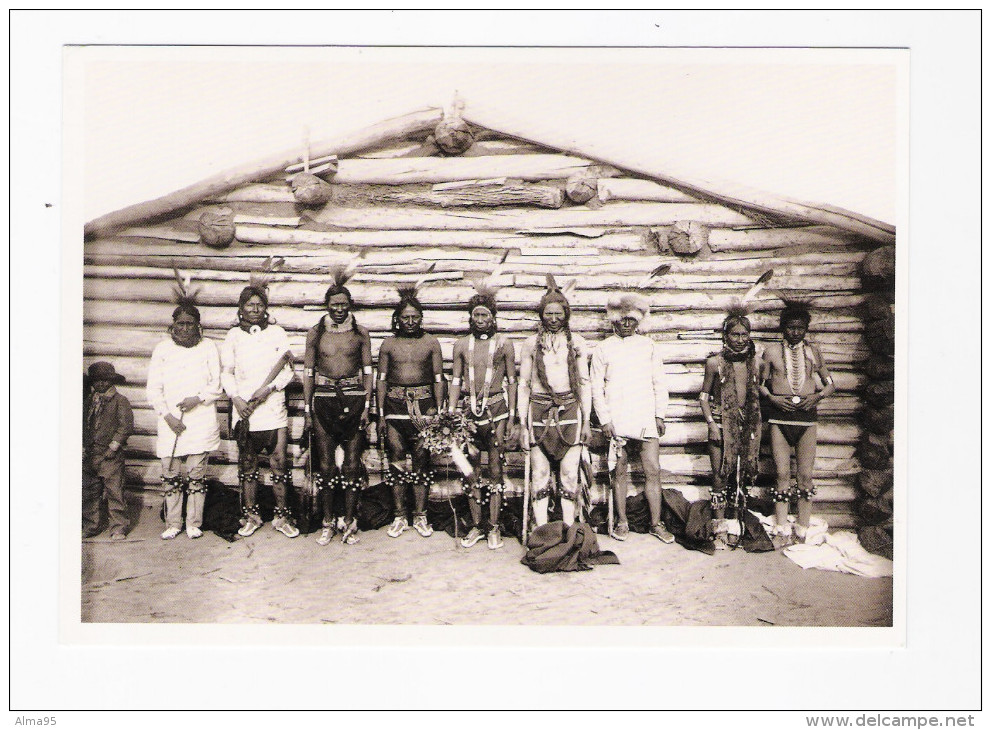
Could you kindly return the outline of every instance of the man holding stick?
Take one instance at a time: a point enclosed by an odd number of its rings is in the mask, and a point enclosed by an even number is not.
[[[160,534],[163,540],[173,539],[181,532],[183,525],[183,480],[179,468],[184,460],[188,476],[185,525],[187,536],[192,540],[200,537],[206,493],[204,477],[210,453],[221,446],[216,407],[216,402],[220,395],[220,360],[217,348],[213,341],[203,338],[199,311],[192,296],[180,278],[178,304],[173,313],[173,323],[169,329],[170,339],[160,342],[154,349],[149,367],[146,390],[148,400],[158,415],[156,454],[161,461],[166,530]]]
[[[674,537],[661,522],[663,499],[660,480],[659,459],[659,439],[665,432],[665,415],[668,403],[668,393],[663,362],[658,348],[651,339],[636,331],[649,312],[649,303],[644,296],[632,293],[613,297],[608,303],[607,314],[615,333],[600,343],[593,352],[591,362],[592,399],[604,436],[610,439],[610,448],[617,456],[616,476],[613,485],[617,521],[611,536],[618,540],[625,540],[630,533],[626,513],[626,500],[628,488],[627,456],[630,452],[639,453],[645,476],[645,491],[651,519],[650,534],[665,543],[674,543]]]
[[[438,413],[438,404],[443,403],[442,354],[438,339],[422,330],[423,306],[417,298],[419,283],[399,289],[400,300],[392,315],[392,329],[394,336],[386,339],[380,348],[378,366],[377,401],[380,418],[380,428],[384,426],[389,469],[387,477],[394,498],[395,518],[388,531],[390,537],[397,538],[410,527],[406,514],[406,493],[411,487],[414,493],[413,527],[422,537],[428,537],[434,532],[426,517],[426,502],[432,480],[429,452],[419,443],[419,433],[427,424],[427,418]],[[412,471],[404,469],[407,455],[411,457]]]
[[[353,305],[352,295],[345,285],[351,274],[343,267],[332,272],[334,283],[326,292],[324,301],[327,312],[307,334],[304,365],[304,407],[306,427],[313,428],[315,452],[315,481],[323,502],[323,523],[317,544],[328,545],[334,534],[334,497],[336,488],[344,491],[345,503],[343,542],[350,545],[358,542],[356,508],[359,490],[364,486],[362,456],[365,446],[373,381],[370,338],[367,329],[357,324],[351,310]],[[339,445],[344,449],[344,459],[339,471],[334,458]]]
[[[284,390],[293,377],[288,335],[269,318],[267,288],[263,283],[254,281],[239,295],[238,326],[228,332],[221,350],[222,384],[234,407],[233,420],[235,434],[238,434],[239,474],[244,503],[243,525],[237,534],[246,537],[251,535],[263,524],[256,497],[259,476],[258,457],[261,452],[268,452],[276,505],[273,527],[290,539],[299,535],[287,503],[288,488],[291,484],[291,472],[287,467],[288,420]]]
[[[493,275],[475,285],[477,292],[468,302],[470,334],[455,342],[449,407],[452,413],[460,407],[475,424],[475,446],[479,449],[471,460],[474,473],[463,478],[464,492],[468,498],[473,524],[471,531],[460,541],[463,547],[471,547],[487,535],[482,529],[483,507],[488,504],[487,545],[494,550],[503,547],[499,523],[503,486],[503,457],[507,428],[515,430],[515,407],[517,392],[514,348],[512,342],[498,333],[496,321],[497,309]],[[488,455],[487,474],[483,476],[481,458],[483,449]],[[462,397],[463,384],[468,394]]]
[[[811,318],[807,307],[789,302],[780,315],[781,347],[767,347],[763,364],[760,390],[766,401],[766,419],[770,427],[772,452],[776,467],[776,487],[774,494],[776,525],[774,531],[781,543],[789,543],[792,532],[788,519],[789,501],[796,501],[798,513],[794,533],[799,542],[804,542],[811,517],[811,498],[816,492],[812,477],[817,445],[817,404],[835,391],[835,386],[818,347],[805,339]],[[794,449],[796,465],[796,486],[791,490],[791,455]],[[813,374],[818,375],[824,387],[818,391]]]

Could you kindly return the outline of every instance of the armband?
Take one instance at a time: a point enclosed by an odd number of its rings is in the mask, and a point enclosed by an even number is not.
[[[384,382],[386,379],[386,374],[384,371],[380,371],[379,374],[379,380]]]
[[[441,383],[442,381],[442,377],[443,377],[441,373],[438,373],[434,375],[434,379],[435,383]]]
[[[305,403],[303,409],[305,414],[309,414],[310,412],[310,405]]]
[[[458,376],[454,376],[456,377],[452,377],[451,384],[452,386],[457,385],[461,385],[462,379]]]
[[[366,398],[364,402],[364,410],[369,410],[371,405],[371,402],[369,398]]]
[[[371,375],[372,373],[372,369],[371,365],[365,365],[362,371],[364,375]]]
[[[699,396],[699,400],[703,402],[708,402],[710,398],[710,394],[707,392],[701,392]]]
[[[828,385],[833,385],[834,381],[833,382],[832,376],[827,376],[824,382]]]
[[[304,369],[304,375],[307,377],[314,377],[315,371],[313,367],[307,367],[305,368]]]

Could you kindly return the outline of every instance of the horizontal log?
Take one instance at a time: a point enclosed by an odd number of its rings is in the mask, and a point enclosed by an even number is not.
[[[476,231],[347,231],[289,230],[258,226],[239,226],[235,234],[236,240],[247,243],[292,245],[299,244],[356,247],[429,247],[446,246],[464,248],[520,248],[537,244],[544,247],[566,248],[589,245],[587,237],[568,235],[554,235],[534,236]],[[604,229],[593,239],[595,248],[608,251],[648,251],[644,233],[605,233]],[[292,255],[294,251],[280,251],[275,255]]]
[[[308,215],[318,224],[348,229],[419,229],[518,230],[524,228],[556,228],[574,226],[667,226],[681,220],[693,220],[711,225],[727,227],[751,224],[751,220],[732,210],[719,205],[667,203],[612,203],[594,209],[579,207],[557,210],[510,209],[496,211],[478,211],[466,212],[390,207],[360,208],[344,208],[327,206]]]
[[[744,230],[735,230],[720,228],[714,228],[709,231],[709,247],[714,251],[739,250],[770,250],[792,246],[842,247],[873,245],[871,241],[851,232],[825,226],[812,226],[789,228],[768,228]]]
[[[122,302],[173,302],[174,279],[94,278],[87,277],[84,281],[84,295],[89,299],[111,299]],[[666,289],[648,294],[652,311],[710,310],[723,311],[735,292],[726,291],[682,291]],[[274,281],[269,283],[269,301],[271,305],[302,306],[321,306],[328,284],[325,280],[320,282]],[[466,283],[456,286],[437,284],[423,287],[420,299],[426,307],[462,309],[476,291]],[[203,305],[233,306],[245,285],[243,281],[197,281],[198,303]],[[393,306],[396,301],[396,289],[391,285],[355,282],[348,285],[357,305],[364,308]],[[530,310],[535,308],[544,293],[543,289],[502,286],[496,297],[501,310]],[[604,310],[614,291],[603,289],[585,291],[573,291],[568,295],[573,310]],[[857,307],[864,298],[859,294],[811,297],[818,310]],[[752,303],[756,311],[779,310],[782,304],[776,296],[763,294]]]
[[[507,185],[473,189],[469,188],[425,193],[412,193],[398,192],[382,194],[375,199],[385,203],[406,203],[414,205],[438,206],[443,208],[454,207],[488,207],[532,205],[537,207],[556,209],[562,207],[564,195],[560,188],[544,185]]]
[[[84,234],[90,237],[128,226],[137,222],[163,216],[196,203],[208,197],[220,195],[238,187],[278,173],[298,159],[298,149],[270,156],[256,162],[220,172],[204,180],[154,200],[133,205],[98,218],[84,225]],[[314,157],[347,154],[373,146],[378,146],[436,126],[442,116],[441,109],[429,109],[382,122],[357,132],[310,145],[310,152]]]
[[[612,200],[629,201],[643,201],[685,203],[699,202],[697,199],[676,189],[652,181],[629,178],[604,178],[597,181],[597,196],[600,201],[605,202]]]
[[[594,163],[581,157],[553,154],[526,154],[522,155],[502,155],[471,157],[432,157],[392,159],[343,159],[339,161],[338,171],[330,181],[335,184],[383,184],[390,185],[420,183],[440,183],[474,179],[504,177],[532,181],[566,179],[573,174],[587,170]],[[607,170],[604,174],[611,175],[619,174],[614,170]]]
[[[163,332],[171,323],[171,313],[174,307],[164,303],[132,302],[125,305],[110,300],[87,300],[83,310],[84,322],[92,324],[129,325],[143,327],[160,327]],[[718,331],[724,317],[720,311],[701,311],[697,313],[655,313],[642,326],[642,332],[684,332],[692,330]],[[464,312],[429,309],[424,312],[424,328],[429,332],[437,334],[464,333],[466,328]],[[306,331],[319,319],[320,314],[295,308],[276,306],[270,309],[271,316],[284,328],[291,331]],[[816,331],[862,331],[862,322],[854,316],[830,311],[816,317]],[[536,312],[506,311],[499,314],[500,329],[505,332],[535,332],[538,324]],[[571,330],[582,333],[611,333],[611,326],[603,313],[573,312]],[[225,329],[234,325],[235,307],[200,307],[203,327],[209,329]],[[361,315],[362,324],[373,331],[386,332],[390,330],[392,310],[386,309],[364,310]],[[755,312],[750,319],[755,330],[773,332],[778,330],[778,318],[776,313]]]

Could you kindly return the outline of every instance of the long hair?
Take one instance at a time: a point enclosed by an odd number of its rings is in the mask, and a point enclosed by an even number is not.
[[[567,299],[558,287],[552,275],[547,274],[548,289],[541,299],[538,305],[538,313],[540,320],[538,327],[537,344],[535,351],[535,367],[538,379],[545,391],[552,392],[547,377],[544,359],[544,347],[545,335],[549,334],[545,328],[543,322],[544,312],[548,305],[555,303],[560,304],[564,311],[565,324],[562,331],[565,335],[567,344],[567,356],[569,383],[572,393],[577,397],[580,392],[580,378],[577,365],[577,350],[574,344],[570,326],[571,307]]]

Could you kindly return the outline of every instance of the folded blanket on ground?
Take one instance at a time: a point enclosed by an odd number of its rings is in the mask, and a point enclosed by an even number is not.
[[[596,564],[619,564],[619,560],[614,553],[600,550],[594,532],[588,525],[577,522],[569,525],[559,521],[553,521],[536,528],[528,537],[527,545],[528,549],[521,562],[535,572],[541,573],[589,570]]]

